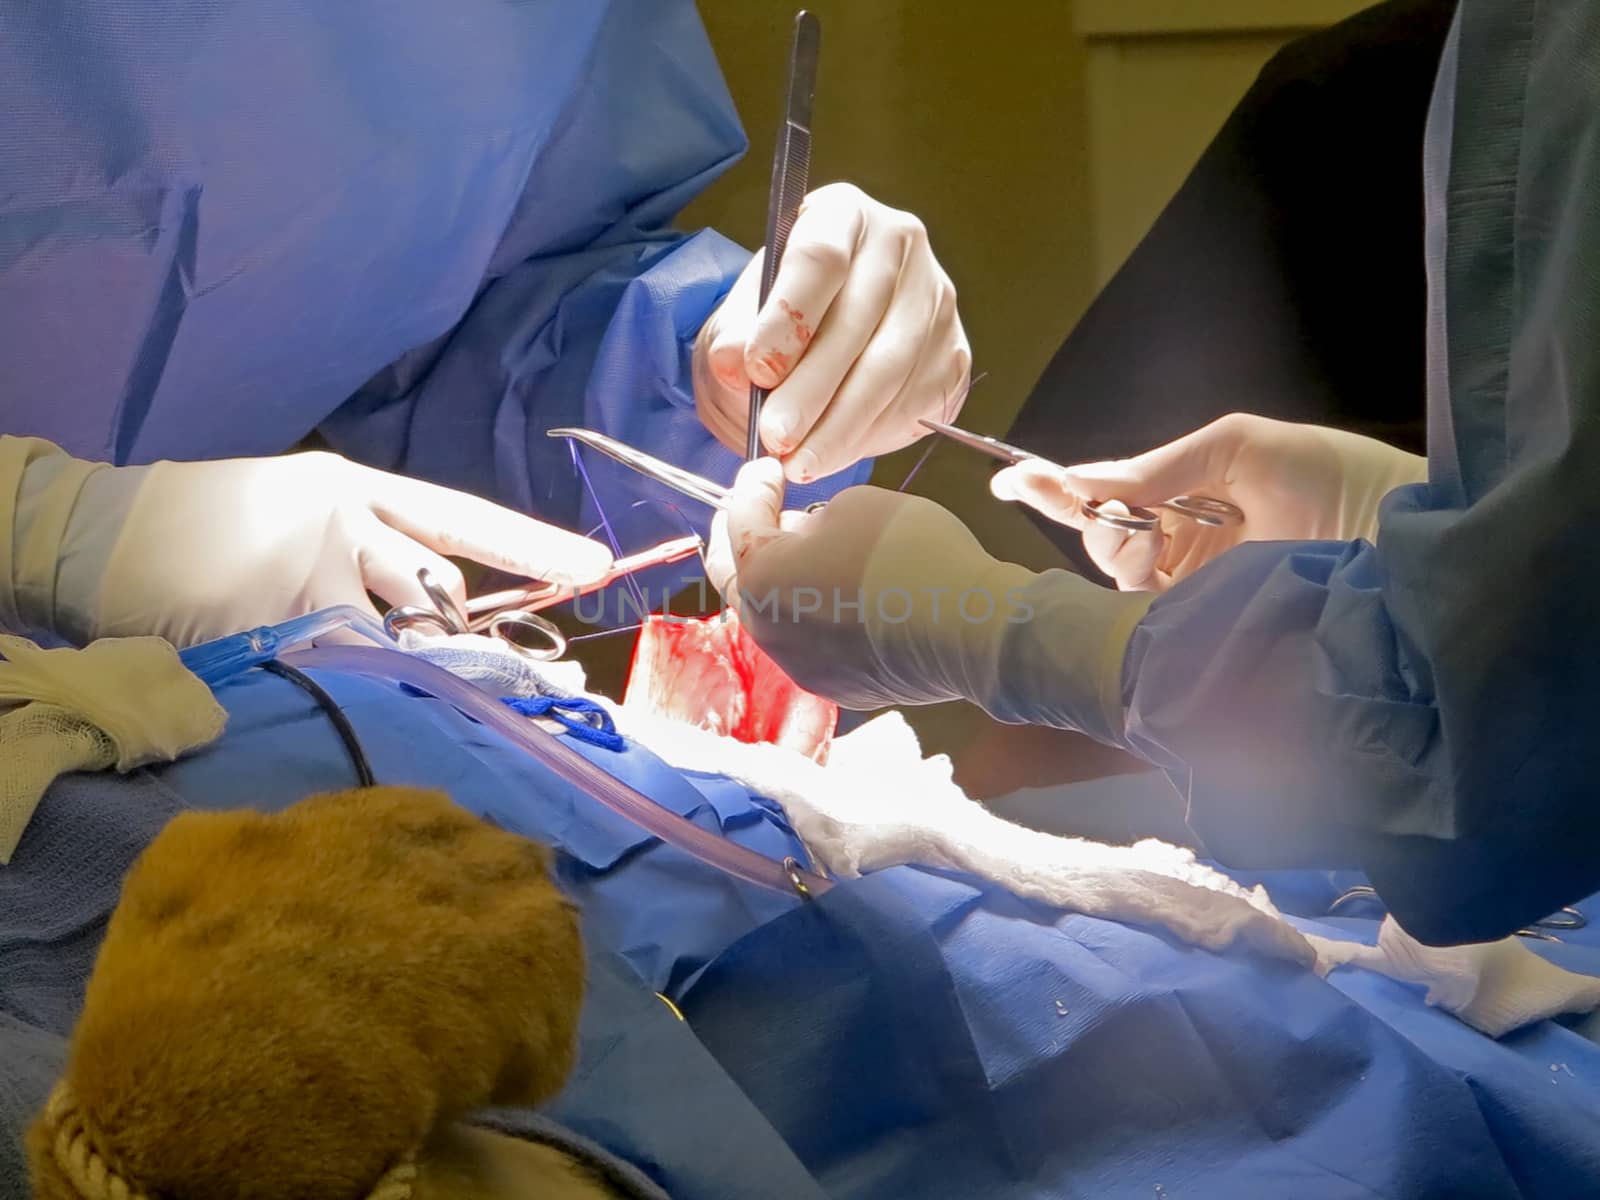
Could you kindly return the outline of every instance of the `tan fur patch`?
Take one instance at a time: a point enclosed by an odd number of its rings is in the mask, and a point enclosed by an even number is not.
[[[73,1041],[65,1079],[81,1108],[90,1141],[108,1169],[150,1193],[186,1198],[354,1200],[452,1118],[487,1104],[534,1104],[558,1092],[572,1066],[585,971],[575,913],[550,880],[546,849],[480,821],[438,792],[386,787],[311,797],[278,814],[185,812],[171,822],[131,869],[102,945]],[[35,1190],[41,1200],[72,1200],[76,1195],[55,1162],[48,1118],[42,1115],[28,1135]]]

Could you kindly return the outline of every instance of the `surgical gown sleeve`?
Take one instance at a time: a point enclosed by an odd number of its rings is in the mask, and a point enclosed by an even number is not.
[[[695,413],[691,365],[693,339],[749,261],[749,253],[711,230],[684,237],[667,228],[675,216],[746,148],[745,139],[694,6],[684,0],[613,0],[551,130],[531,159],[527,181],[490,264],[487,284],[449,337],[383,372],[323,428],[336,445],[363,459],[492,498],[584,531],[605,519],[625,552],[685,531],[685,521],[705,535],[712,512],[589,451],[583,461],[594,494],[575,470],[569,443],[548,439],[547,429],[575,425],[597,430],[702,475],[729,483],[743,460],[710,437]],[[800,506],[867,479],[870,462],[795,492]]]
[[[748,254],[712,232],[685,237],[670,228],[685,205],[744,152],[745,140],[693,0],[347,0],[331,5],[282,0],[62,0],[6,7],[0,28],[0,430],[45,438],[81,458],[127,463],[281,453],[318,428],[339,450],[379,466],[402,469],[576,523],[582,494],[564,450],[543,436],[555,424],[593,425],[707,473],[727,472],[734,463],[693,420],[686,368],[688,339],[727,290]],[[653,507],[664,528],[682,530],[674,515]]]
[[[1233,866],[1304,863],[1364,866],[1400,923],[1425,942],[1496,939],[1600,887],[1600,736],[1600,558],[1600,220],[1600,8],[1584,0],[1463,3],[1447,46],[1428,126],[1425,172],[1428,201],[1430,481],[1389,496],[1376,544],[1245,544],[1159,598],[1136,629],[1123,665],[1128,746],[1166,768],[1188,799],[1191,823],[1214,855]]]

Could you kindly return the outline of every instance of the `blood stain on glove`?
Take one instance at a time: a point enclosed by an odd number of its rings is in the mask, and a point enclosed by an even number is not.
[[[778,302],[780,310],[795,324],[795,335],[803,348],[814,336],[814,330],[805,323],[804,313],[792,307],[787,301],[780,298]]]
[[[652,615],[640,630],[624,696],[624,704],[747,743],[782,745],[820,763],[825,762],[838,719],[838,705],[801,689],[758,645],[730,611],[704,620]]]

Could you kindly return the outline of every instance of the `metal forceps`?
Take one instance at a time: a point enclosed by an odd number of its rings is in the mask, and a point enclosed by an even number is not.
[[[820,24],[814,14],[803,10],[796,14],[785,95],[784,121],[776,140],[770,185],[762,271],[758,299],[758,312],[766,306],[790,232],[796,221],[807,190],[812,140],[811,127],[820,41]],[[746,459],[753,461],[760,456],[759,416],[768,391],[752,384],[749,399]]]
[[[1221,527],[1241,524],[1245,515],[1236,505],[1209,497],[1184,495],[1175,497],[1153,507],[1130,506],[1127,515],[1104,510],[1102,501],[1082,501],[1081,506],[1090,518],[1102,524],[1132,532],[1148,532],[1160,528],[1160,517],[1155,508],[1163,508],[1208,527]],[[975,434],[952,425],[924,419],[921,424],[947,438],[1010,465],[1029,460],[1045,461],[1040,456],[991,437]]]
[[[391,609],[384,619],[384,630],[395,639],[406,629],[429,628],[446,635],[486,633],[503,641],[515,651],[536,661],[556,661],[567,651],[567,638],[556,625],[538,613],[571,598],[596,592],[642,569],[677,562],[700,553],[703,543],[696,534],[666,541],[639,553],[617,559],[602,578],[580,587],[550,582],[510,589],[470,599],[464,612],[425,567],[418,571],[418,579],[433,607],[404,606]]]
[[[720,511],[725,508],[731,492],[729,488],[666,462],[617,440],[591,430],[570,427],[549,430],[548,437],[571,439],[605,454],[633,470],[701,503]]]
[[[1547,941],[1562,941],[1552,930],[1565,931],[1584,929],[1588,923],[1588,918],[1576,908],[1565,906],[1556,912],[1516,931],[1516,936]],[[1368,885],[1355,885],[1342,893],[1329,905],[1328,916],[1336,915],[1339,909],[1358,900],[1365,900],[1382,903],[1375,889]]]

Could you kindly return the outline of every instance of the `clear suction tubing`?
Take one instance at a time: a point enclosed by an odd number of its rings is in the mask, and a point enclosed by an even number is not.
[[[744,881],[778,891],[817,896],[831,888],[831,882],[789,860],[778,862],[715,835],[662,806],[578,753],[560,738],[502,705],[497,699],[439,666],[398,650],[371,617],[355,608],[328,609],[272,627],[266,627],[193,647],[180,655],[188,668],[212,687],[287,650],[343,628],[353,629],[380,644],[371,646],[323,646],[282,655],[285,662],[298,668],[358,674],[408,686],[454,706],[466,716],[498,732],[577,788],[669,845]]]

